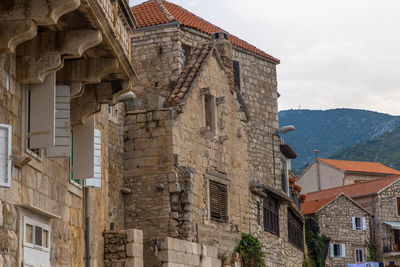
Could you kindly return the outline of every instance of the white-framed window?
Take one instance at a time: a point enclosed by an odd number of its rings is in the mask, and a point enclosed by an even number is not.
[[[364,248],[360,247],[361,248],[357,248],[355,249],[356,261],[358,263],[365,262],[365,255]]]
[[[361,230],[366,230],[366,222],[365,217],[352,217],[352,229],[354,230],[363,231]]]
[[[24,266],[50,266],[50,233],[51,235],[50,225],[42,221],[36,220],[30,217],[23,216],[23,260]]]
[[[345,244],[335,243],[331,244],[330,245],[330,254],[332,258],[345,258],[346,256],[345,248]]]
[[[11,168],[12,162],[11,164],[12,142],[12,129],[11,125],[1,124],[0,125],[0,186],[5,187],[11,187]]]

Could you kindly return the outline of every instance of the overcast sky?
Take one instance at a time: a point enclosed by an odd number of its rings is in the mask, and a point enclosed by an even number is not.
[[[281,60],[278,71],[279,110],[304,108],[311,109],[350,108],[366,109],[400,116],[400,0],[244,0],[170,0],[212,23],[245,40]],[[130,0],[131,6],[145,1]]]

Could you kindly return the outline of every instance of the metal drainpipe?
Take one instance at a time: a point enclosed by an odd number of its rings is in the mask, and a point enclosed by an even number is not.
[[[89,192],[91,188],[87,187],[85,189],[85,217],[86,229],[85,236],[86,256],[86,267],[91,267],[91,263],[90,244],[90,208],[89,204],[90,196]]]

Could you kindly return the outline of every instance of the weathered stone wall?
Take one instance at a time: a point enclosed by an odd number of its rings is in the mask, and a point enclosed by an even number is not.
[[[144,31],[140,29],[131,35],[132,51],[132,63],[138,74],[139,81],[137,86],[144,88],[147,95],[141,95],[140,97],[145,107],[147,107],[147,97],[159,94],[164,97],[168,96],[170,91],[178,77],[182,69],[183,60],[182,59],[182,48],[181,41],[179,37],[179,28],[176,24],[168,26],[161,26],[154,29]]]
[[[253,179],[264,183],[277,189],[281,189],[281,179],[279,178],[280,170],[280,161],[279,138],[271,136],[279,128],[278,117],[278,111],[277,100],[278,96],[277,89],[276,65],[266,60],[254,55],[247,53],[235,48],[232,59],[240,62],[241,82],[241,92],[249,114],[249,120],[246,125],[246,132],[249,141],[248,145],[249,161],[249,176]],[[273,166],[273,154],[275,158],[275,166]],[[272,138],[275,138],[273,147]],[[274,167],[276,176],[274,179]]]
[[[400,264],[400,260],[397,253],[383,253],[383,238],[388,237],[393,234],[393,233],[389,226],[385,225],[384,222],[395,222],[400,223],[400,218],[397,214],[396,197],[400,197],[400,182],[398,181],[387,188],[378,194],[378,201],[376,204],[376,210],[375,217],[377,230],[376,233],[376,240],[379,247],[379,259],[385,263],[385,264],[389,264],[390,261],[394,261],[396,264]]]
[[[135,267],[143,267],[143,234],[141,230],[133,229],[126,229],[128,230],[112,231],[105,231],[104,236],[104,267],[122,267],[126,266]]]
[[[338,266],[347,266],[347,263],[355,263],[356,259],[355,252],[355,248],[364,248],[365,255],[368,255],[368,251],[365,245],[365,242],[370,240],[371,224],[371,215],[365,211],[346,197],[342,195],[337,198],[316,213],[317,220],[321,233],[327,236],[331,240],[330,243],[334,243],[345,244],[346,254],[346,258],[331,258],[329,251],[326,261],[326,263],[333,267]],[[366,223],[366,230],[353,230],[352,223],[352,217],[365,217]]]
[[[218,248],[211,246],[190,242],[183,240],[168,237],[158,240],[159,250],[157,254],[157,258],[162,265],[159,266],[166,267],[172,266],[193,267],[221,267],[221,261],[218,257]]]
[[[279,234],[278,236],[264,230],[263,209],[263,202],[262,197],[252,194],[251,199],[251,207],[250,233],[258,237],[264,246],[263,249],[266,254],[266,260],[267,266],[272,267],[288,266],[289,267],[301,266],[304,256],[304,252],[300,249],[291,244],[288,240],[288,208],[296,209],[292,205],[281,203],[279,209]]]
[[[0,252],[0,261],[2,266],[17,266],[22,258],[17,256],[21,246],[21,235],[19,229],[21,225],[21,218],[18,213],[20,203],[33,206],[60,217],[51,219],[50,257],[52,266],[83,266],[85,262],[84,219],[84,191],[81,186],[71,183],[70,179],[69,158],[58,158],[34,157],[26,148],[26,86],[19,85],[15,80],[15,58],[11,55],[7,56],[3,55],[0,59],[0,123],[11,124],[13,133],[12,148],[13,154],[12,181],[11,188],[0,188],[0,215],[0,233],[1,237]],[[103,229],[109,229],[110,221],[114,222],[117,228],[123,228],[121,213],[122,202],[114,197],[109,203],[109,193],[114,194],[117,185],[122,181],[121,165],[115,165],[107,172],[109,158],[114,164],[122,154],[122,133],[123,129],[116,127],[117,120],[110,122],[106,106],[103,106],[102,110],[97,116],[97,127],[102,131],[102,172],[103,184],[101,189],[91,189],[91,246],[92,262],[98,266],[103,266],[104,253],[103,238]],[[27,158],[31,161],[21,168],[15,166],[19,158]],[[10,91],[6,90],[7,74],[9,78]],[[108,190],[109,179],[115,187]],[[109,208],[112,214],[109,220]]]
[[[144,239],[164,236],[168,235],[170,230],[169,221],[171,208],[170,204],[169,181],[175,182],[175,178],[173,170],[174,162],[172,128],[173,119],[175,118],[175,111],[171,109],[163,109],[165,110],[147,111],[139,111],[132,113],[128,113],[125,119],[125,152],[124,157],[125,183],[125,187],[131,189],[131,193],[125,196],[125,227],[132,228],[143,229]]]

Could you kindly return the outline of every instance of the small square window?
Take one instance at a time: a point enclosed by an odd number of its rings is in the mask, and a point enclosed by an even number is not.
[[[358,263],[363,262],[365,261],[365,257],[364,248],[356,248],[356,262]]]
[[[335,244],[330,244],[330,253],[332,258],[344,258],[346,257],[345,248],[345,244],[341,244],[333,243]]]
[[[360,230],[365,230],[366,228],[366,226],[365,217],[352,217],[353,230],[362,231]]]

